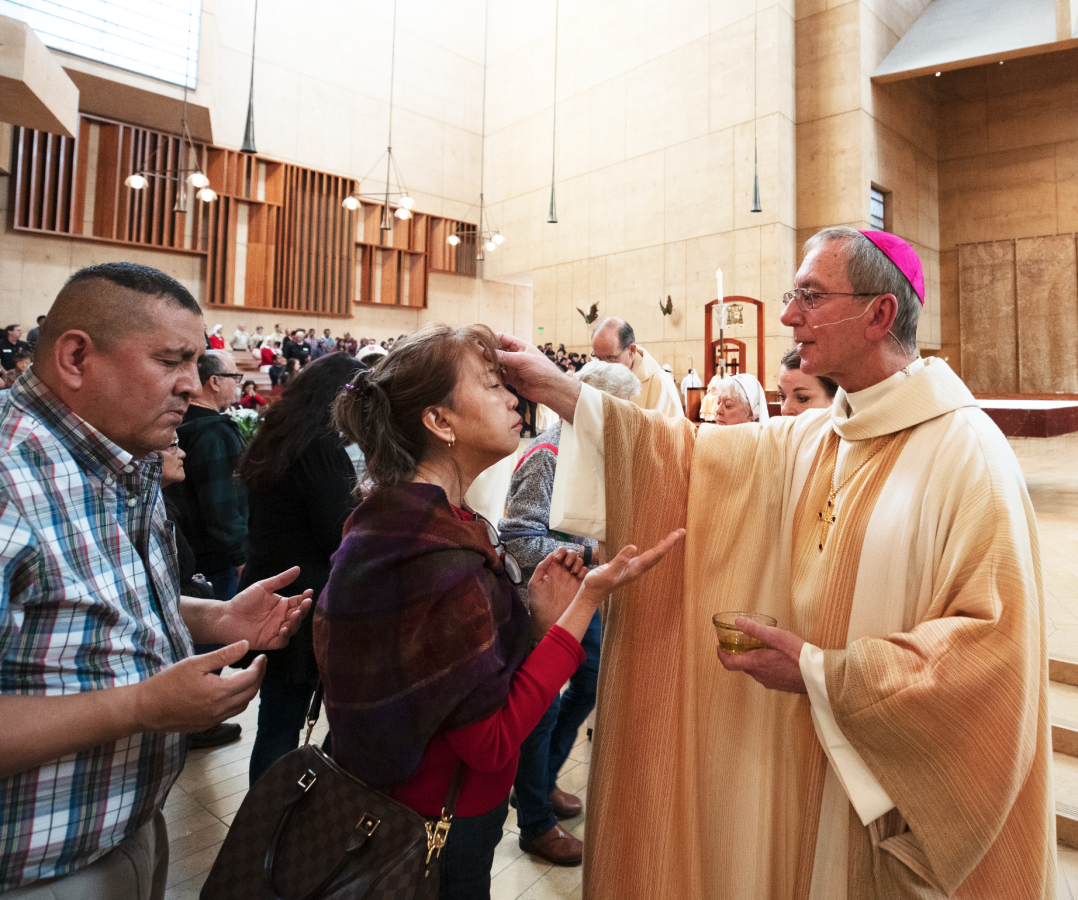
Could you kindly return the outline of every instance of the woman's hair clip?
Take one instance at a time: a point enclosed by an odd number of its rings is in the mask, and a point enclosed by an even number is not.
[[[357,390],[357,386],[353,383],[347,383],[344,387],[348,390],[353,391]]]

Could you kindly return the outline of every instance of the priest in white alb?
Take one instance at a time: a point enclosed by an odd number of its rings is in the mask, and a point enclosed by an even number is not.
[[[831,408],[756,424],[699,428],[606,396],[567,378],[528,344],[503,336],[500,360],[514,386],[564,417],[550,526],[605,541],[610,555],[629,542],[647,548],[678,527],[687,528],[685,547],[630,588],[605,613],[598,711],[589,784],[584,900],[889,900],[893,898],[1055,898],[1055,868],[1044,607],[1037,527],[1020,469],[1005,439],[943,359],[918,359],[915,333],[925,291],[921,264],[910,245],[890,234],[832,227],[811,238],[781,319],[794,330],[804,372],[832,377],[841,387]],[[717,657],[711,614],[728,609],[764,613],[779,620],[773,630],[738,620],[771,648]]]

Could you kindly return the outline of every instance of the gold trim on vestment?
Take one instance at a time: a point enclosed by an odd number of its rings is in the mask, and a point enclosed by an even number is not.
[[[811,595],[813,631],[804,637],[807,642],[826,650],[845,647],[865,534],[879,497],[909,437],[909,430],[856,444],[845,461],[846,470],[863,465],[845,486],[843,494],[836,502],[835,513],[842,511],[822,552],[818,549],[820,524],[812,511],[821,508],[829,496],[841,439],[832,431],[821,444],[805,486],[799,497],[794,518],[791,573],[793,597]],[[809,759],[805,760],[808,782],[795,882],[794,900],[809,900],[827,764],[822,746],[815,740],[808,748]]]

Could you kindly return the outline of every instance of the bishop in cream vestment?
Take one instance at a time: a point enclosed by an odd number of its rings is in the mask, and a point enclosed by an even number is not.
[[[913,249],[894,234],[839,227],[811,238],[780,318],[794,332],[805,372],[833,377],[841,387],[832,408],[757,424],[694,427],[571,384],[527,342],[505,337],[498,358],[517,386],[564,417],[550,527],[607,541],[608,555],[629,544],[650,548],[675,528],[686,528],[685,546],[616,597],[606,612],[588,803],[584,882],[585,900],[889,900],[893,898],[1055,898],[1055,867],[1043,592],[1036,524],[1019,467],[1006,441],[944,360],[916,360],[916,324],[926,294],[922,267]],[[773,648],[717,659],[712,614],[730,610],[756,611],[776,617],[780,627],[764,633]]]
[[[552,527],[607,540],[609,553],[629,542],[648,547],[675,527],[687,528],[683,563],[658,567],[626,591],[606,616],[586,837],[585,898],[727,898],[1054,897],[1055,843],[1051,798],[1043,597],[1035,521],[1021,473],[1006,440],[943,360],[930,358],[856,395],[840,392],[832,409],[755,425],[693,428],[582,388],[573,425],[563,426]],[[809,695],[774,692],[717,664],[711,614],[732,609],[764,612],[807,640],[800,660]],[[850,478],[825,541],[819,514],[830,494],[832,468],[837,485]]]

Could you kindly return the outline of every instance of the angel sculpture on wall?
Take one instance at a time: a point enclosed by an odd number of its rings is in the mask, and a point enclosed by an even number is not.
[[[672,314],[673,310],[672,297],[668,295],[665,306],[660,299],[660,310],[664,316]]]
[[[584,311],[577,307],[577,309],[584,319],[585,323],[590,325],[595,322],[598,317],[598,303],[593,303],[588,313],[584,313]]]

